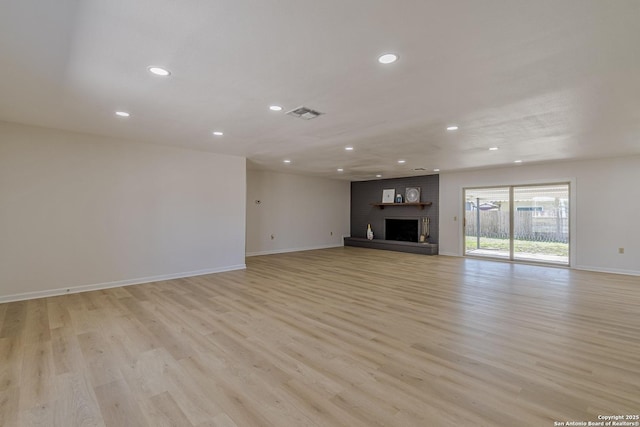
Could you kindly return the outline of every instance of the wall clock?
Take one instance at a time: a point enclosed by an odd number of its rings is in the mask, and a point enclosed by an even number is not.
[[[406,187],[405,197],[405,201],[408,203],[419,203],[420,201],[420,187],[408,187],[407,189]]]

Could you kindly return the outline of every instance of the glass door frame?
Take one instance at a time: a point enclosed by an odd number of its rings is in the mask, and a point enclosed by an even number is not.
[[[486,259],[531,264],[539,264],[547,266],[568,267],[575,265],[574,252],[575,240],[574,242],[575,231],[574,227],[575,221],[575,201],[574,192],[575,184],[574,179],[562,179],[564,180],[544,181],[532,183],[477,186],[478,185],[461,187],[462,207],[461,213],[462,239],[462,256],[480,259]],[[568,189],[568,202],[569,202],[567,219],[568,247],[567,263],[558,263],[532,260],[514,257],[514,222],[515,213],[514,188],[546,186],[552,186],[554,185],[567,185]],[[467,253],[466,240],[466,217],[465,213],[466,201],[466,195],[469,190],[488,190],[498,188],[509,188],[509,258],[486,255],[476,255]],[[476,231],[479,236],[479,229]]]

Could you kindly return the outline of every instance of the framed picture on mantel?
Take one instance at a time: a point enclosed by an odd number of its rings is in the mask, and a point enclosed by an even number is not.
[[[382,203],[394,203],[395,191],[395,189],[383,189],[382,199]]]

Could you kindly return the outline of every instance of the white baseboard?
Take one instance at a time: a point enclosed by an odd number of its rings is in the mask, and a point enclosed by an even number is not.
[[[460,255],[456,253],[450,252],[439,252],[438,255],[448,256],[459,257],[460,257]]]
[[[609,268],[597,267],[580,265],[569,267],[569,268],[578,270],[607,273],[627,275],[640,276],[640,271],[636,270],[617,269]],[[459,254],[450,252],[439,252],[438,255],[458,257],[462,257]],[[486,259],[492,261],[505,261],[509,262],[508,260]],[[558,267],[554,265],[550,265],[548,266]],[[542,264],[535,264],[538,265],[544,265]],[[478,257],[473,259],[479,259]]]
[[[577,270],[591,271],[596,272],[629,275],[636,276],[640,276],[640,271],[635,270],[617,269],[605,268],[599,267],[587,266],[579,265],[579,266],[572,267]]]
[[[329,245],[324,245],[304,247],[294,248],[290,248],[273,250],[253,252],[247,252],[245,257],[251,257],[256,256],[276,254],[294,252],[313,250],[321,249],[325,249],[338,247],[342,247],[344,244],[331,244]]]
[[[0,303],[5,303],[9,302],[33,299],[90,291],[140,284],[167,280],[197,276],[236,270],[246,269],[246,264],[239,264],[217,268],[207,269],[171,274],[130,279],[110,282],[56,289],[23,293],[3,296],[0,296]]]

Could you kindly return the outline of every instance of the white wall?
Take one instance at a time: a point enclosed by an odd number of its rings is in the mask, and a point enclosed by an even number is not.
[[[344,243],[341,236],[350,234],[350,182],[264,171],[248,170],[247,175],[247,256],[340,246]],[[258,199],[261,204],[255,204]]]
[[[0,301],[49,295],[74,287],[71,291],[150,281],[154,279],[185,276],[244,267],[245,245],[245,192],[246,162],[244,158],[132,142],[0,122]]]
[[[462,188],[469,187],[572,181],[573,215],[572,234],[572,268],[635,274],[640,274],[640,155],[631,157],[532,165],[523,165],[505,168],[454,173],[442,173],[440,177],[440,253],[447,255],[462,255],[462,225],[459,219],[463,216]],[[624,248],[625,254],[617,254],[620,247]]]

